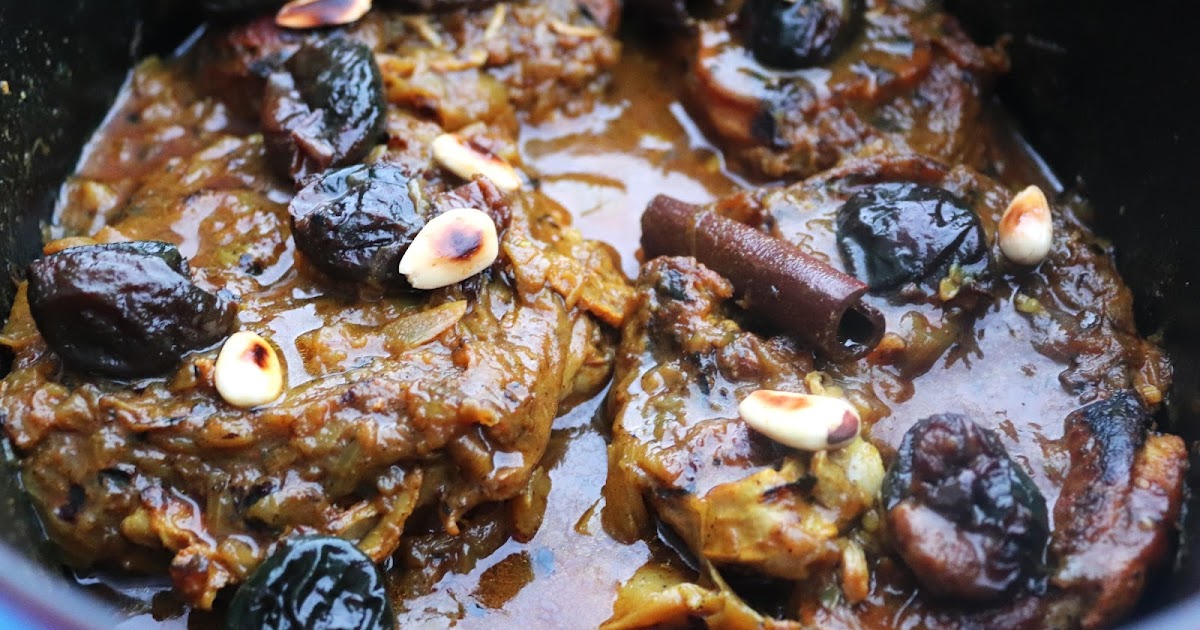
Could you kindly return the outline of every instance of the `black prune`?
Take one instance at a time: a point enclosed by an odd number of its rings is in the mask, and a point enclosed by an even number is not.
[[[935,282],[946,276],[952,267],[957,266],[965,278],[984,276],[990,266],[990,256],[985,235],[977,215],[962,199],[945,190],[914,183],[882,183],[862,190],[847,200],[838,213],[836,226],[839,250],[849,271],[868,284],[873,292],[888,291],[912,284]]]
[[[740,15],[746,35],[748,46],[758,61],[765,65],[788,69],[799,69],[817,65],[832,59],[856,33],[861,12],[860,0],[746,0]]]
[[[922,586],[936,596],[973,601],[995,600],[1023,585],[1030,587],[1045,574],[1045,549],[1050,535],[1045,501],[1031,479],[1009,456],[995,433],[958,414],[933,415],[916,423],[905,436],[893,466],[885,476],[882,493],[889,529],[898,552]]]
[[[314,179],[294,197],[290,205],[294,238],[297,246],[317,268],[332,276],[380,286],[408,287],[398,270],[399,261],[428,218],[419,213],[409,189],[410,178],[406,171],[394,165],[380,164],[375,166],[359,165],[325,173]]]
[[[262,122],[268,152],[276,167],[289,175],[299,184],[311,176],[327,169],[348,165],[363,158],[385,134],[385,107],[381,74],[370,49],[361,43],[334,37],[305,43],[284,62],[282,70],[269,75],[263,101]]]
[[[227,336],[235,326],[236,305],[222,295],[207,292],[193,283],[187,262],[172,244],[146,241],[73,247],[33,262],[27,270],[30,311],[41,334],[67,365],[76,369],[121,379],[157,375],[175,366],[186,352],[209,347]]]
[[[231,603],[226,617],[226,628],[233,630],[252,628],[266,630],[392,630],[395,622],[383,576],[367,556],[351,543],[339,538],[311,536],[287,541],[261,565],[238,591]]]

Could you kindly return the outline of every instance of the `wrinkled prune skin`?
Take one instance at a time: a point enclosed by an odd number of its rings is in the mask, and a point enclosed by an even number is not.
[[[315,178],[295,196],[289,207],[296,245],[316,267],[331,276],[373,285],[406,288],[407,283],[398,271],[399,261],[428,218],[419,212],[409,190],[410,177],[406,171],[394,165],[381,164],[373,166],[359,165],[325,173]]]
[[[991,263],[986,237],[976,213],[961,199],[947,191],[915,183],[884,183],[871,186],[848,199],[839,211],[836,226],[839,251],[849,271],[868,284],[873,292],[886,292],[909,286],[939,281],[957,264],[965,277],[974,278],[986,275]]]
[[[884,479],[882,493],[889,529],[898,552],[923,587],[935,596],[977,602],[995,601],[1023,586],[1033,588],[1045,572],[1045,551],[1049,536],[1046,502],[1031,479],[1009,456],[995,433],[958,414],[941,414],[921,420],[906,433],[895,462]]]
[[[800,69],[819,65],[832,59],[857,32],[861,14],[860,0],[746,0],[740,15],[748,47],[759,62],[765,65],[785,69]]]
[[[382,79],[372,51],[363,44],[342,38],[333,37],[305,43],[284,62],[282,69],[269,75],[263,101],[262,124],[269,155],[278,170],[288,173],[299,185],[311,176],[327,169],[349,165],[363,158],[385,134],[385,108]]]
[[[174,367],[187,352],[210,347],[225,337],[234,329],[237,306],[223,295],[207,292],[194,284],[186,261],[172,244],[144,241],[83,246],[67,249],[31,263],[27,271],[29,308],[43,338],[71,368],[115,378],[134,378],[158,375]]]
[[[391,630],[395,623],[384,579],[371,560],[351,543],[336,537],[311,536],[290,540],[264,561],[245,584],[241,585],[227,612],[226,628],[233,630],[252,628],[266,630]]]

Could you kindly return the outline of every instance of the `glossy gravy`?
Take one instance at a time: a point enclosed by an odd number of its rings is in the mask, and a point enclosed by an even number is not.
[[[611,615],[617,587],[645,563],[670,561],[671,554],[656,540],[623,545],[610,538],[600,525],[601,493],[607,473],[607,440],[602,393],[558,418],[545,459],[551,487],[542,526],[528,543],[502,537],[496,549],[478,561],[461,564],[426,589],[398,580],[404,569],[394,563],[389,568],[397,596],[398,627],[512,628],[523,627],[595,628]],[[529,171],[538,174],[541,190],[570,210],[584,236],[609,242],[621,255],[624,269],[631,277],[637,274],[638,218],[649,199],[662,192],[689,202],[706,202],[752,184],[727,170],[724,156],[710,143],[679,101],[681,72],[661,56],[628,43],[607,94],[589,114],[521,128],[521,149]],[[1057,436],[1058,428],[1021,436],[1005,417],[1032,416],[1060,419],[1079,404],[1058,385],[1056,365],[1038,354],[1026,353],[1030,365],[1021,383],[995,382],[961,362],[935,368],[914,381],[910,394],[887,396],[894,414],[908,416],[940,412],[948,402],[976,398],[985,381],[999,427],[1021,445],[1014,456]],[[165,579],[80,575],[79,581],[120,601],[131,613],[120,629],[221,627],[221,612],[188,611],[172,594]],[[1060,186],[1004,120],[993,125],[1000,149],[991,161],[1001,181],[1039,184],[1057,191]],[[988,338],[997,339],[1025,325],[1010,307],[987,318]],[[291,340],[308,330],[305,312],[283,314],[276,333]],[[875,430],[887,442],[898,442],[901,435],[889,435],[886,419]],[[489,524],[482,518],[466,526],[466,537]],[[979,346],[983,355],[1002,351],[985,340]],[[1045,493],[1050,487],[1044,478],[1052,470],[1034,476]],[[298,371],[290,377],[294,385],[308,378]],[[299,357],[287,357],[289,365],[302,365]],[[280,190],[278,202],[286,202],[288,192]]]

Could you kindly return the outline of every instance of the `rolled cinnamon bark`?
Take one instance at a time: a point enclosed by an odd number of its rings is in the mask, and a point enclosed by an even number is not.
[[[659,256],[691,256],[729,280],[747,307],[803,341],[822,355],[833,360],[857,359],[871,352],[883,336],[885,325],[883,314],[861,301],[869,286],[805,253],[793,245],[730,219],[660,194],[648,206],[642,217],[642,249],[647,259]]]

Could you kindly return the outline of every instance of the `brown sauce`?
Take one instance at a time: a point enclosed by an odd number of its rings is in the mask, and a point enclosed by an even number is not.
[[[591,418],[599,401],[591,401],[558,419],[547,456],[557,461],[551,469],[551,487],[545,518],[535,537],[526,544],[511,539],[466,574],[447,574],[431,593],[403,602],[398,627],[438,626],[461,616],[458,628],[506,628],[521,623],[533,627],[596,627],[610,616],[616,587],[652,556],[648,544],[623,545],[611,539],[600,525],[601,492],[607,466],[606,440]]]
[[[465,573],[448,573],[427,593],[399,603],[399,627],[445,626],[452,619],[462,628],[504,628],[518,622],[546,628],[571,620],[570,627],[596,627],[611,615],[617,588],[654,555],[648,542],[625,546],[609,537],[600,525],[601,492],[607,469],[606,432],[595,418],[606,393],[602,392],[556,420],[546,460],[556,462],[550,468],[551,489],[543,523],[533,539],[525,543],[509,540]],[[678,101],[678,74],[650,53],[629,46],[614,74],[612,89],[590,114],[555,119],[521,128],[521,150],[532,171],[538,173],[542,191],[568,209],[584,236],[608,242],[619,251],[626,274],[637,275],[638,218],[647,201],[666,189],[693,202],[710,201],[737,188],[739,177],[726,171],[722,156],[706,140]],[[133,616],[121,629],[220,625],[212,613],[188,612],[173,599],[165,580],[89,576],[81,581],[127,602]],[[268,325],[284,354],[290,388],[311,380],[293,340],[325,324],[311,303],[274,313]],[[80,176],[104,177],[108,169],[129,168],[127,160],[113,159],[106,151],[123,144],[102,139],[124,137],[133,127],[115,118],[86,154]],[[179,250],[188,256],[197,254],[195,222],[201,217],[184,217],[183,223],[165,227],[183,241]],[[204,120],[208,129],[222,129],[229,123],[219,108]],[[172,150],[169,139],[153,139],[160,144],[161,160]],[[125,146],[145,146],[130,137]],[[370,347],[359,350],[358,356],[369,356]]]
[[[623,58],[613,74],[613,89],[594,111],[584,117],[564,118],[522,129],[522,154],[540,176],[541,190],[568,208],[575,217],[575,225],[585,236],[611,243],[621,255],[624,269],[631,277],[637,274],[638,218],[653,196],[668,191],[677,198],[694,203],[708,202],[737,189],[745,181],[727,169],[722,153],[707,140],[699,126],[689,116],[680,100],[682,94],[681,75],[677,68],[644,49],[628,46],[623,52]]]
[[[455,625],[464,628],[554,627],[591,628],[610,617],[618,586],[644,564],[664,557],[657,540],[625,545],[611,539],[600,525],[601,493],[608,467],[606,422],[598,418],[605,392],[558,418],[546,457],[551,489],[542,526],[528,543],[510,539],[463,572],[448,572],[430,590],[398,602],[399,628]],[[567,208],[584,236],[608,242],[619,251],[626,274],[637,275],[638,218],[651,197],[664,192],[692,203],[709,202],[750,184],[726,169],[725,160],[679,103],[681,90],[679,69],[630,43],[614,73],[610,90],[587,115],[557,118],[521,128],[520,150],[531,172],[537,173],[541,191]],[[892,413],[874,427],[874,435],[886,444],[897,445],[907,424],[893,424],[888,418],[917,418],[944,411],[949,403],[1003,434],[1013,457],[1030,468],[1048,503],[1053,504],[1060,484],[1051,482],[1068,464],[1052,443],[1063,435],[1059,420],[1078,407],[1078,398],[1063,391],[1058,379],[1062,365],[1034,352],[1014,353],[1011,338],[1027,335],[1029,321],[1007,303],[979,321],[976,355],[938,364],[902,389],[878,393]],[[81,166],[81,175],[102,178],[119,169],[126,178],[140,166],[194,150],[193,137],[225,129],[234,123],[219,104],[209,110],[189,111],[177,134],[152,138],[135,137],[134,126],[114,117]],[[166,581],[91,576],[80,581],[117,596],[132,613],[122,629],[160,627],[177,628],[219,626],[219,613],[190,613],[170,597]],[[297,301],[297,306],[273,312],[265,324],[285,353],[289,386],[296,387],[315,377],[296,349],[296,340],[328,323],[318,304]],[[1004,120],[992,122],[1001,152],[989,159],[1001,181],[1009,185],[1037,183],[1056,190],[1061,186]],[[176,222],[159,228],[182,240],[180,251],[189,258],[204,254],[197,238],[207,214],[185,214]],[[291,251],[278,254],[279,263],[264,270],[260,282],[265,286],[290,271]],[[68,227],[87,234],[100,228],[106,218],[101,211],[90,220],[67,216]],[[370,305],[352,316],[365,321],[386,319],[389,313],[371,313]],[[347,362],[380,352],[369,344],[356,349]],[[291,193],[282,189],[265,194],[275,204],[285,204]],[[882,305],[892,323],[906,312]],[[1011,370],[1004,358],[1022,362],[1020,371]],[[288,284],[288,291],[303,292],[306,287]],[[901,606],[894,622],[907,621]],[[1044,426],[1029,418],[1053,419]]]

